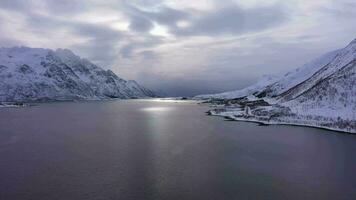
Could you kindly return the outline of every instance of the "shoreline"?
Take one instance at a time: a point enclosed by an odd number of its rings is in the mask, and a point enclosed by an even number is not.
[[[334,128],[325,126],[315,125],[299,123],[283,122],[271,122],[263,121],[255,119],[251,119],[234,117],[229,115],[217,114],[212,113],[210,109],[207,113],[207,115],[217,117],[224,117],[225,119],[229,119],[229,121],[236,121],[245,122],[258,123],[258,124],[267,126],[270,125],[277,125],[294,126],[305,127],[321,129],[325,130],[332,131],[345,134],[356,134],[356,131],[354,132],[341,129]]]

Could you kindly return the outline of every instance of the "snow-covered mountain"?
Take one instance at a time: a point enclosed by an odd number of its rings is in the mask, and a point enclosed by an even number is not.
[[[199,95],[193,98],[200,99],[209,99],[213,98],[220,99],[229,99],[238,98],[251,95],[253,94],[261,96],[276,96],[295,86],[309,78],[313,74],[331,61],[342,49],[339,49],[325,54],[313,60],[294,70],[289,72],[282,76],[272,75],[265,75],[258,81],[254,84],[246,88],[240,90],[230,91],[222,93],[214,94]]]
[[[138,98],[153,97],[156,95],[151,91],[141,86],[134,81],[127,81],[119,77],[110,70],[104,70],[85,59],[83,59],[66,49],[59,49],[55,51],[48,49],[21,47],[15,47],[11,48],[0,48],[0,102],[19,102],[63,100],[88,100],[118,98]]]
[[[282,93],[278,97],[280,103],[286,105],[296,112],[303,113],[312,113],[324,116],[333,117],[338,117],[346,119],[352,119],[356,120],[356,39],[345,48],[339,51],[335,57],[329,62],[307,79],[299,84],[292,87]]]
[[[252,85],[243,89],[239,90],[232,91],[215,94],[209,94],[199,95],[192,98],[195,99],[231,99],[238,98],[251,95],[257,93],[258,93],[266,89],[267,86],[271,84],[276,82],[278,80],[278,76],[268,75],[264,75],[259,81]]]
[[[281,77],[277,78],[269,79],[270,81],[263,80],[247,88],[242,90],[213,95],[203,95],[195,97],[197,98],[208,98],[223,99],[226,104],[238,104],[233,108],[226,108],[217,112],[213,111],[215,114],[222,115],[241,120],[258,121],[266,123],[287,123],[317,126],[333,129],[351,132],[356,132],[356,39],[344,48],[328,53]],[[245,109],[249,110],[248,114]]]

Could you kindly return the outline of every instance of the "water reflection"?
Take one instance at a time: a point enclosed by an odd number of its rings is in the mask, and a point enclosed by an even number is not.
[[[148,108],[144,108],[141,110],[148,112],[164,112],[171,111],[175,108],[171,107],[146,107]]]
[[[209,108],[185,102],[180,103],[154,100],[138,100],[76,103],[56,103],[18,109],[0,109],[0,141],[10,141],[5,144],[0,142],[0,200],[15,199],[122,199],[126,200],[135,199],[156,200],[215,199],[350,199],[355,196],[356,173],[354,173],[356,144],[356,136],[309,128],[282,126],[271,126],[261,127],[251,123],[235,122],[228,123],[219,118],[205,116],[204,112]]]

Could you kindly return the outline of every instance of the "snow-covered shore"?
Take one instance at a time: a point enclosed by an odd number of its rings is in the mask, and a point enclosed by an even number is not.
[[[310,126],[352,133],[356,133],[356,38],[344,48],[330,52],[308,63],[297,69],[277,78],[267,76],[260,81],[253,85],[241,90],[212,95],[199,95],[193,99],[199,99],[206,100],[213,105],[218,105],[221,107],[212,110],[210,114],[228,117],[235,120],[259,122],[266,124],[284,124]]]
[[[356,119],[351,119],[347,120],[339,118],[340,119],[335,119],[327,117],[320,116],[306,115],[298,115],[294,114],[288,110],[281,111],[279,114],[276,110],[282,109],[284,108],[272,108],[273,106],[269,108],[265,109],[258,108],[258,112],[264,112],[264,115],[254,115],[257,113],[255,111],[251,111],[250,108],[246,109],[246,106],[244,109],[240,108],[228,107],[221,107],[210,110],[208,112],[209,115],[223,117],[231,120],[238,121],[252,122],[259,123],[265,125],[285,125],[302,126],[320,128],[329,130],[356,134]]]
[[[15,107],[25,107],[29,105],[24,103],[8,102],[0,102],[0,108]]]

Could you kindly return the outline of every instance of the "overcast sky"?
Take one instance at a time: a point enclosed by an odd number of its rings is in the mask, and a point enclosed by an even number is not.
[[[356,1],[351,0],[201,0],[44,0],[0,0],[0,46],[22,46],[50,48],[68,48],[78,55],[89,59],[105,69],[111,69],[123,78],[136,80],[147,87],[157,90],[162,90],[171,95],[189,95],[218,92],[242,88],[252,83],[265,74],[283,73],[300,65],[321,54],[344,46],[356,37]]]

